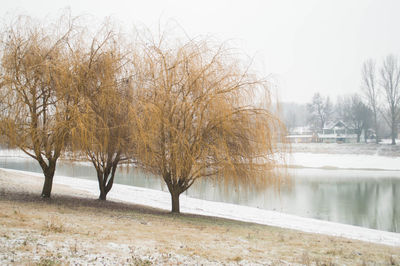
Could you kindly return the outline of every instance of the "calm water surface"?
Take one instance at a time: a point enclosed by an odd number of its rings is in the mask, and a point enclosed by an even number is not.
[[[209,181],[201,180],[188,190],[186,194],[193,197],[209,200],[226,202],[272,210],[308,217],[355,225],[393,232],[400,232],[400,172],[392,171],[331,170],[315,169],[297,169],[290,171],[292,178],[292,186],[283,185],[279,192],[271,188],[260,191],[250,188],[237,188],[233,186],[224,187]],[[124,168],[118,170],[115,182],[118,183],[167,191],[162,180],[132,167],[128,169]],[[65,162],[58,162],[56,174],[66,176],[96,180],[95,169],[89,164],[84,164]],[[42,173],[37,161],[27,158],[9,157],[2,156],[0,160],[0,167]]]

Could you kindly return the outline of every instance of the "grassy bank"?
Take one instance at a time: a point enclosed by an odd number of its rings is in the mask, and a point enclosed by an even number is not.
[[[11,174],[0,170],[0,264],[40,264],[44,265],[65,264],[131,264],[135,265],[168,264],[264,264],[280,265],[288,263],[314,265],[345,264],[349,265],[360,264],[400,264],[400,248],[381,245],[346,239],[277,228],[210,217],[190,215],[173,215],[164,211],[145,207],[117,202],[102,202],[90,197],[83,192],[56,185],[54,189],[54,197],[50,200],[43,200],[39,198],[41,179],[23,174]]]

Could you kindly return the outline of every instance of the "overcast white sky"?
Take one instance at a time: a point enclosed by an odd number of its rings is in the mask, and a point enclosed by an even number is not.
[[[4,16],[8,12],[21,12],[37,17],[42,17],[59,12],[61,8],[70,7],[74,15],[90,14],[100,18],[110,15],[129,25],[134,23],[144,24],[151,28],[163,20],[174,19],[183,27],[190,36],[211,34],[221,40],[232,40],[249,55],[255,57],[255,67],[265,76],[271,76],[275,82],[280,99],[284,101],[308,102],[316,91],[330,96],[335,100],[336,96],[360,91],[360,71],[362,62],[368,58],[374,58],[380,62],[384,56],[390,53],[400,55],[400,0],[394,0],[301,0],[248,0],[244,1],[224,0],[181,1],[175,0],[149,0],[145,1],[121,0],[0,0],[2,10],[0,15]]]

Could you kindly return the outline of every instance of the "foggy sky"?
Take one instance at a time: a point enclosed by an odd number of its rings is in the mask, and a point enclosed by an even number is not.
[[[205,35],[212,35],[223,41],[228,39],[254,59],[254,66],[263,76],[267,76],[274,82],[279,98],[284,101],[309,102],[314,92],[319,92],[323,95],[329,95],[334,100],[340,95],[359,91],[361,63],[368,58],[375,58],[379,63],[385,55],[391,53],[400,55],[400,36],[399,32],[400,18],[400,0],[355,0],[351,1],[341,0],[322,1],[314,0],[277,0],[263,1],[249,0],[245,1],[221,0],[186,1],[170,0],[127,1],[119,0],[106,1],[78,0],[30,0],[0,0],[2,9],[0,15],[4,17],[8,13],[23,13],[38,17],[59,13],[61,8],[70,7],[73,15],[90,14],[100,18],[107,16],[113,16],[129,26],[134,23],[155,27],[160,23],[173,19],[177,21],[190,36]]]

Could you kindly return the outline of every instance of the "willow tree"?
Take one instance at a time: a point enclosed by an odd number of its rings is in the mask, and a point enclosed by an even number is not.
[[[10,143],[18,147],[24,152],[38,162],[44,174],[45,179],[41,195],[46,198],[51,196],[52,184],[57,162],[70,136],[70,127],[77,100],[71,87],[73,80],[71,72],[70,49],[69,41],[74,37],[74,29],[73,18],[62,16],[58,22],[50,24],[43,24],[28,17],[21,16],[3,30],[1,43],[2,101],[3,110],[1,116],[1,128],[2,134],[8,137]]]
[[[265,82],[248,72],[240,61],[235,59],[235,55],[223,46],[213,46],[209,41],[200,39],[180,43],[176,40],[170,43],[162,41],[144,44],[141,64],[136,67],[141,70],[135,81],[140,89],[136,97],[138,102],[134,104],[136,108],[135,128],[137,132],[133,135],[136,151],[135,158],[141,167],[162,177],[166,184],[171,195],[172,212],[180,212],[179,196],[200,178],[212,178],[218,181],[232,181],[238,184],[242,182],[260,185],[267,182],[268,171],[276,165],[277,142],[284,132],[280,122],[271,110],[271,101],[264,102],[264,107],[256,105],[256,96],[260,96],[261,92],[269,92]]]
[[[101,29],[92,36],[86,36],[82,41],[92,40],[89,44],[84,45],[76,55],[77,67],[75,71],[79,81],[78,89],[80,97],[80,110],[74,137],[75,149],[85,155],[93,164],[96,170],[100,192],[99,199],[106,200],[107,193],[111,190],[118,164],[126,160],[125,153],[130,140],[129,111],[131,102],[130,77],[128,54],[122,45],[121,36],[114,30],[109,22],[105,22]]]

